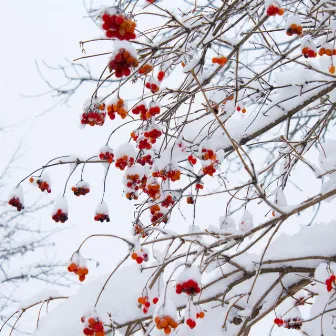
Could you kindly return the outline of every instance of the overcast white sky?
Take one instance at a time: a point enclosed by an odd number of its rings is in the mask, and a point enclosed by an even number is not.
[[[52,111],[38,118],[34,118],[56,103],[49,95],[27,99],[22,95],[35,95],[49,90],[38,75],[35,63],[43,60],[52,65],[64,64],[65,58],[72,60],[82,54],[78,42],[101,34],[89,19],[84,19],[85,11],[81,0],[3,0],[1,4],[0,21],[1,40],[0,69],[0,119],[1,125],[11,126],[1,133],[1,152],[0,169],[19,141],[23,137],[22,154],[19,164],[20,168],[12,172],[12,178],[7,181],[10,189],[18,180],[54,157],[67,154],[90,155],[95,153],[105,142],[111,128],[95,128],[80,130],[78,124],[83,101],[93,90],[93,86],[86,85],[70,102],[71,106],[59,106]],[[102,184],[102,166],[88,167],[84,176],[94,188],[92,192],[84,198],[78,199],[68,192],[69,210],[69,220],[64,227],[68,228],[55,236],[57,257],[61,259],[68,258],[84,238],[93,233],[111,232],[125,236],[129,234],[130,224],[133,217],[133,204],[122,197],[121,172],[115,170],[109,175],[107,197],[112,219],[110,224],[94,223],[93,214],[100,199]],[[84,256],[99,260],[102,267],[97,269],[90,263],[90,271],[93,277],[111,269],[117,260],[123,256],[125,249],[124,245],[114,240],[103,239],[97,244],[91,240],[83,250]],[[204,200],[204,209],[214,209],[214,211],[201,211],[197,213],[199,225],[216,224],[219,213],[225,203],[225,198],[217,197],[209,201]],[[52,179],[52,198],[61,194],[68,171],[67,167],[58,167],[50,172]],[[55,225],[50,216],[51,209],[46,209],[36,218],[44,229],[54,229]],[[308,173],[298,178],[298,184],[305,180],[312,184],[312,193],[319,193],[319,185]],[[60,83],[61,78],[53,71],[45,75],[51,82]],[[114,139],[112,143],[120,143],[120,138],[128,139],[129,129],[119,133]],[[25,183],[27,201],[30,194],[39,192]],[[302,224],[306,224],[311,219],[312,212],[302,215]],[[106,58],[101,58],[102,64],[95,64],[97,70],[104,67]],[[183,225],[181,217],[176,217],[175,225]],[[77,174],[71,181],[69,187],[80,179]],[[289,195],[289,201],[295,202],[297,194]],[[88,55],[96,51],[92,46],[87,48]],[[324,218],[328,218],[327,212],[329,208],[326,204]],[[264,213],[260,213],[259,221],[263,220]],[[285,228],[290,229],[290,220]],[[32,293],[23,293],[28,296]],[[284,330],[281,335],[287,334]]]

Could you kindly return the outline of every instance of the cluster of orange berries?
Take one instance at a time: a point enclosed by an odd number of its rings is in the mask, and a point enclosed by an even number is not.
[[[302,53],[305,58],[315,58],[317,55],[316,51],[312,49],[308,48],[310,47],[305,47],[302,49]]]
[[[270,16],[274,16],[278,15],[282,16],[284,13],[284,9],[282,8],[280,8],[274,5],[270,5],[267,9],[267,15]]]
[[[90,192],[90,190],[89,186],[87,182],[81,181],[75,186],[70,189],[73,191],[74,195],[78,197],[79,196],[84,196]],[[83,182],[85,183],[82,183]]]
[[[100,153],[99,156],[100,160],[104,161],[105,159],[107,162],[111,164],[113,162],[114,156],[113,152],[110,146],[106,145],[100,149]]]
[[[61,209],[57,209],[56,214],[55,212],[52,216],[52,218],[57,224],[58,222],[65,223],[68,219],[68,214]]]
[[[105,104],[103,103],[98,103],[94,102],[87,107],[85,108],[84,112],[81,117],[81,124],[84,125],[96,126],[95,125],[101,126],[104,124],[106,115],[105,108]]]
[[[227,58],[224,56],[220,56],[222,57],[216,57],[212,58],[212,63],[221,65],[222,66],[226,64],[227,62]]]
[[[203,173],[208,175],[211,176],[216,172],[215,165],[218,161],[217,162],[217,157],[214,151],[210,149],[203,148],[202,150],[202,154],[201,159],[206,161],[210,160],[211,162],[211,164],[203,167],[202,170]]]
[[[326,55],[331,57],[332,56],[336,56],[336,49],[332,49],[324,47],[321,47],[319,51],[319,55],[321,56]]]
[[[68,271],[77,275],[78,275],[79,279],[79,281],[83,282],[88,274],[88,268],[84,266],[82,267],[73,262],[72,261],[68,267]]]
[[[151,199],[155,199],[154,200],[159,198],[161,193],[160,190],[160,184],[156,181],[154,179],[154,181],[147,183],[146,187],[144,187],[144,191]]]
[[[137,262],[139,264],[141,264],[143,262],[147,262],[149,257],[148,258],[148,253],[142,249],[140,249],[140,251],[138,253],[134,252],[131,254],[131,258]]]
[[[123,157],[117,158],[115,165],[115,166],[121,170],[123,170],[127,167],[129,167],[133,166],[134,162],[135,161],[133,157],[130,157],[126,155],[121,156]]]
[[[204,187],[202,183],[196,183],[195,188],[198,190],[205,188]]]
[[[111,120],[114,120],[115,118],[116,113],[123,119],[125,119],[127,116],[127,109],[126,109],[124,104],[124,100],[120,98],[118,98],[117,102],[113,104],[109,105],[107,105],[107,112]]]
[[[25,208],[24,207],[22,203],[18,197],[13,196],[8,202],[8,204],[16,208],[18,212],[19,211],[20,211]]]
[[[109,13],[104,13],[102,16],[103,23],[101,28],[106,31],[106,36],[109,38],[116,38],[120,40],[129,40],[137,38],[135,34],[136,23],[122,15],[118,15],[114,14],[110,15]]]
[[[181,170],[171,169],[169,170],[164,170],[156,171],[152,172],[152,176],[155,177],[159,177],[163,179],[164,181],[167,180],[167,179],[172,181],[173,182],[180,180],[181,174]]]
[[[36,183],[38,187],[42,192],[47,191],[48,193],[52,193],[51,192],[50,186],[48,182],[43,180],[41,177],[38,177],[36,181]],[[31,182],[29,183],[34,183],[35,181],[36,180],[32,177],[30,177],[29,181]]]
[[[144,296],[146,297],[139,297],[138,300],[139,305],[140,303],[140,307],[141,309],[143,305],[144,306],[143,311],[144,314],[148,313],[148,310],[151,304],[149,300],[148,302],[148,296]],[[159,299],[156,297],[152,299],[153,304],[157,304],[157,303]]]
[[[111,73],[114,69],[115,71],[115,75],[117,78],[121,78],[123,76],[129,76],[131,73],[131,68],[133,67],[137,67],[139,63],[137,59],[131,55],[129,51],[125,50],[124,48],[120,48],[118,53],[114,56],[114,58],[109,61],[108,66],[108,67]]]
[[[300,25],[298,25],[294,23],[292,24],[287,28],[286,33],[288,36],[299,35],[299,37],[302,33],[302,26]]]
[[[187,204],[194,204],[195,202],[193,197],[192,196],[188,196],[186,199]]]
[[[141,67],[139,68],[138,73],[141,75],[146,75],[150,73],[153,69],[153,66],[147,63],[145,64]]]
[[[135,200],[139,199],[137,194],[138,190],[143,188],[146,184],[147,180],[147,176],[144,175],[140,180],[140,175],[136,174],[128,174],[124,177],[126,188],[127,186],[126,198],[130,200],[135,199]]]
[[[91,336],[105,336],[105,333],[103,323],[97,318],[89,317],[87,320],[87,325],[83,330],[84,335]],[[84,317],[81,318],[82,323],[84,323],[86,322],[86,318]]]
[[[156,316],[154,320],[154,321],[158,330],[163,330],[166,335],[168,335],[171,333],[172,327],[173,329],[177,328],[178,324],[173,318],[167,315],[162,317]]]

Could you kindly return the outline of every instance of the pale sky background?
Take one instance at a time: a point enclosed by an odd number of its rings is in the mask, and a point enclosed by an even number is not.
[[[93,91],[94,85],[85,85],[70,102],[70,107],[62,105],[36,119],[35,116],[40,115],[58,101],[48,95],[37,98],[26,98],[22,95],[36,95],[49,90],[38,74],[35,64],[37,60],[43,69],[42,60],[53,66],[65,63],[65,58],[70,60],[82,55],[79,42],[102,34],[89,19],[83,19],[86,14],[81,0],[2,0],[0,16],[1,46],[0,63],[0,125],[11,126],[1,133],[1,153],[0,168],[5,164],[19,140],[23,139],[22,156],[18,163],[19,168],[12,171],[11,179],[7,181],[9,190],[22,178],[54,157],[69,154],[77,154],[87,157],[96,153],[105,142],[114,124],[108,119],[107,126],[79,130],[79,116],[84,101]],[[67,197],[69,205],[69,221],[63,226],[55,224],[51,219],[51,208],[41,211],[36,218],[44,229],[49,230],[59,227],[67,228],[51,238],[56,244],[56,248],[51,252],[51,256],[60,259],[68,259],[84,238],[93,233],[113,233],[129,237],[134,205],[122,196],[123,187],[120,180],[123,173],[114,169],[108,177],[107,200],[110,210],[111,223],[98,223],[93,221],[94,211],[101,198],[103,169],[100,165],[88,165],[84,173],[84,179],[90,181],[92,192],[88,195],[79,199],[68,192]],[[82,251],[84,256],[99,261],[101,265],[98,269],[94,263],[89,263],[90,269],[89,280],[112,269],[115,264],[126,253],[126,246],[117,240],[103,239],[90,241]],[[225,205],[226,197],[219,196],[210,200],[202,200],[201,209],[210,209],[214,211],[197,211],[197,224],[203,226],[216,224],[221,211]],[[62,194],[69,167],[58,167],[50,171],[52,182],[52,194],[43,196],[54,198]],[[307,169],[296,178],[298,184],[310,182],[312,195],[320,192],[320,184]],[[113,146],[127,140],[131,128],[117,132],[112,141]],[[105,66],[107,59],[103,57],[93,61],[86,62],[98,72]],[[288,195],[288,204],[294,204],[308,196],[300,194],[293,189],[293,193]],[[24,286],[18,289],[24,298],[30,296],[33,292],[41,289],[45,285],[34,288]],[[53,83],[62,83],[62,78],[58,73],[45,71],[45,77]],[[28,182],[23,185],[27,194],[25,198],[29,204],[29,195],[38,195],[38,189],[32,188]],[[331,205],[323,205],[319,218],[328,220],[328,211],[332,209]],[[300,217],[304,226],[312,218],[312,211],[308,210]],[[172,220],[174,226],[183,225],[183,218],[176,213]],[[79,181],[80,168],[70,181],[69,188]],[[70,289],[61,289],[62,293],[75,293],[78,287],[74,286]],[[85,47],[88,54],[96,52],[95,44]],[[255,217],[256,222],[264,222],[264,211]],[[270,320],[263,331],[255,334],[264,335],[270,326]],[[288,232],[292,231],[290,220],[284,227]],[[286,335],[286,331],[281,330],[277,335]],[[188,215],[190,208],[184,213]]]

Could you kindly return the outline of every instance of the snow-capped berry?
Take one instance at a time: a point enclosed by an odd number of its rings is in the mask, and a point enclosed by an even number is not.
[[[114,154],[112,148],[110,146],[106,145],[101,148],[99,152],[99,156],[100,160],[104,161],[108,161],[108,163],[112,163],[114,159]]]
[[[72,257],[69,263],[68,267],[68,271],[78,275],[80,281],[82,282],[84,281],[86,276],[89,272],[87,267],[86,264],[85,259],[81,256],[79,252],[76,252]]]
[[[106,202],[103,201],[97,206],[94,218],[95,221],[99,221],[102,222],[107,221],[105,222],[110,222],[109,211],[108,212],[108,207],[106,203]]]
[[[52,219],[56,222],[58,223],[59,222],[63,223],[68,220],[68,208],[67,201],[65,197],[61,197],[54,203],[54,207],[52,213]]]
[[[83,195],[83,196],[90,192],[90,186],[88,182],[84,181],[81,181],[77,183],[76,186],[72,187],[71,189],[73,192],[75,196],[79,196]]]
[[[14,189],[9,195],[9,197],[8,204],[14,207],[20,212],[24,207],[23,194],[21,185],[20,185]]]
[[[94,126],[96,125],[101,126],[104,124],[106,115],[105,108],[105,104],[101,98],[95,97],[97,98],[91,98],[87,99],[84,103],[83,110],[83,112],[81,116],[81,126],[90,125],[90,126]]]

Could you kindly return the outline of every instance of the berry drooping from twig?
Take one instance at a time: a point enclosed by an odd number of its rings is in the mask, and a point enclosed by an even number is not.
[[[106,36],[109,38],[115,38],[121,40],[129,40],[137,38],[135,34],[136,23],[122,14],[104,12],[101,17],[102,21],[102,29],[106,31]]]

